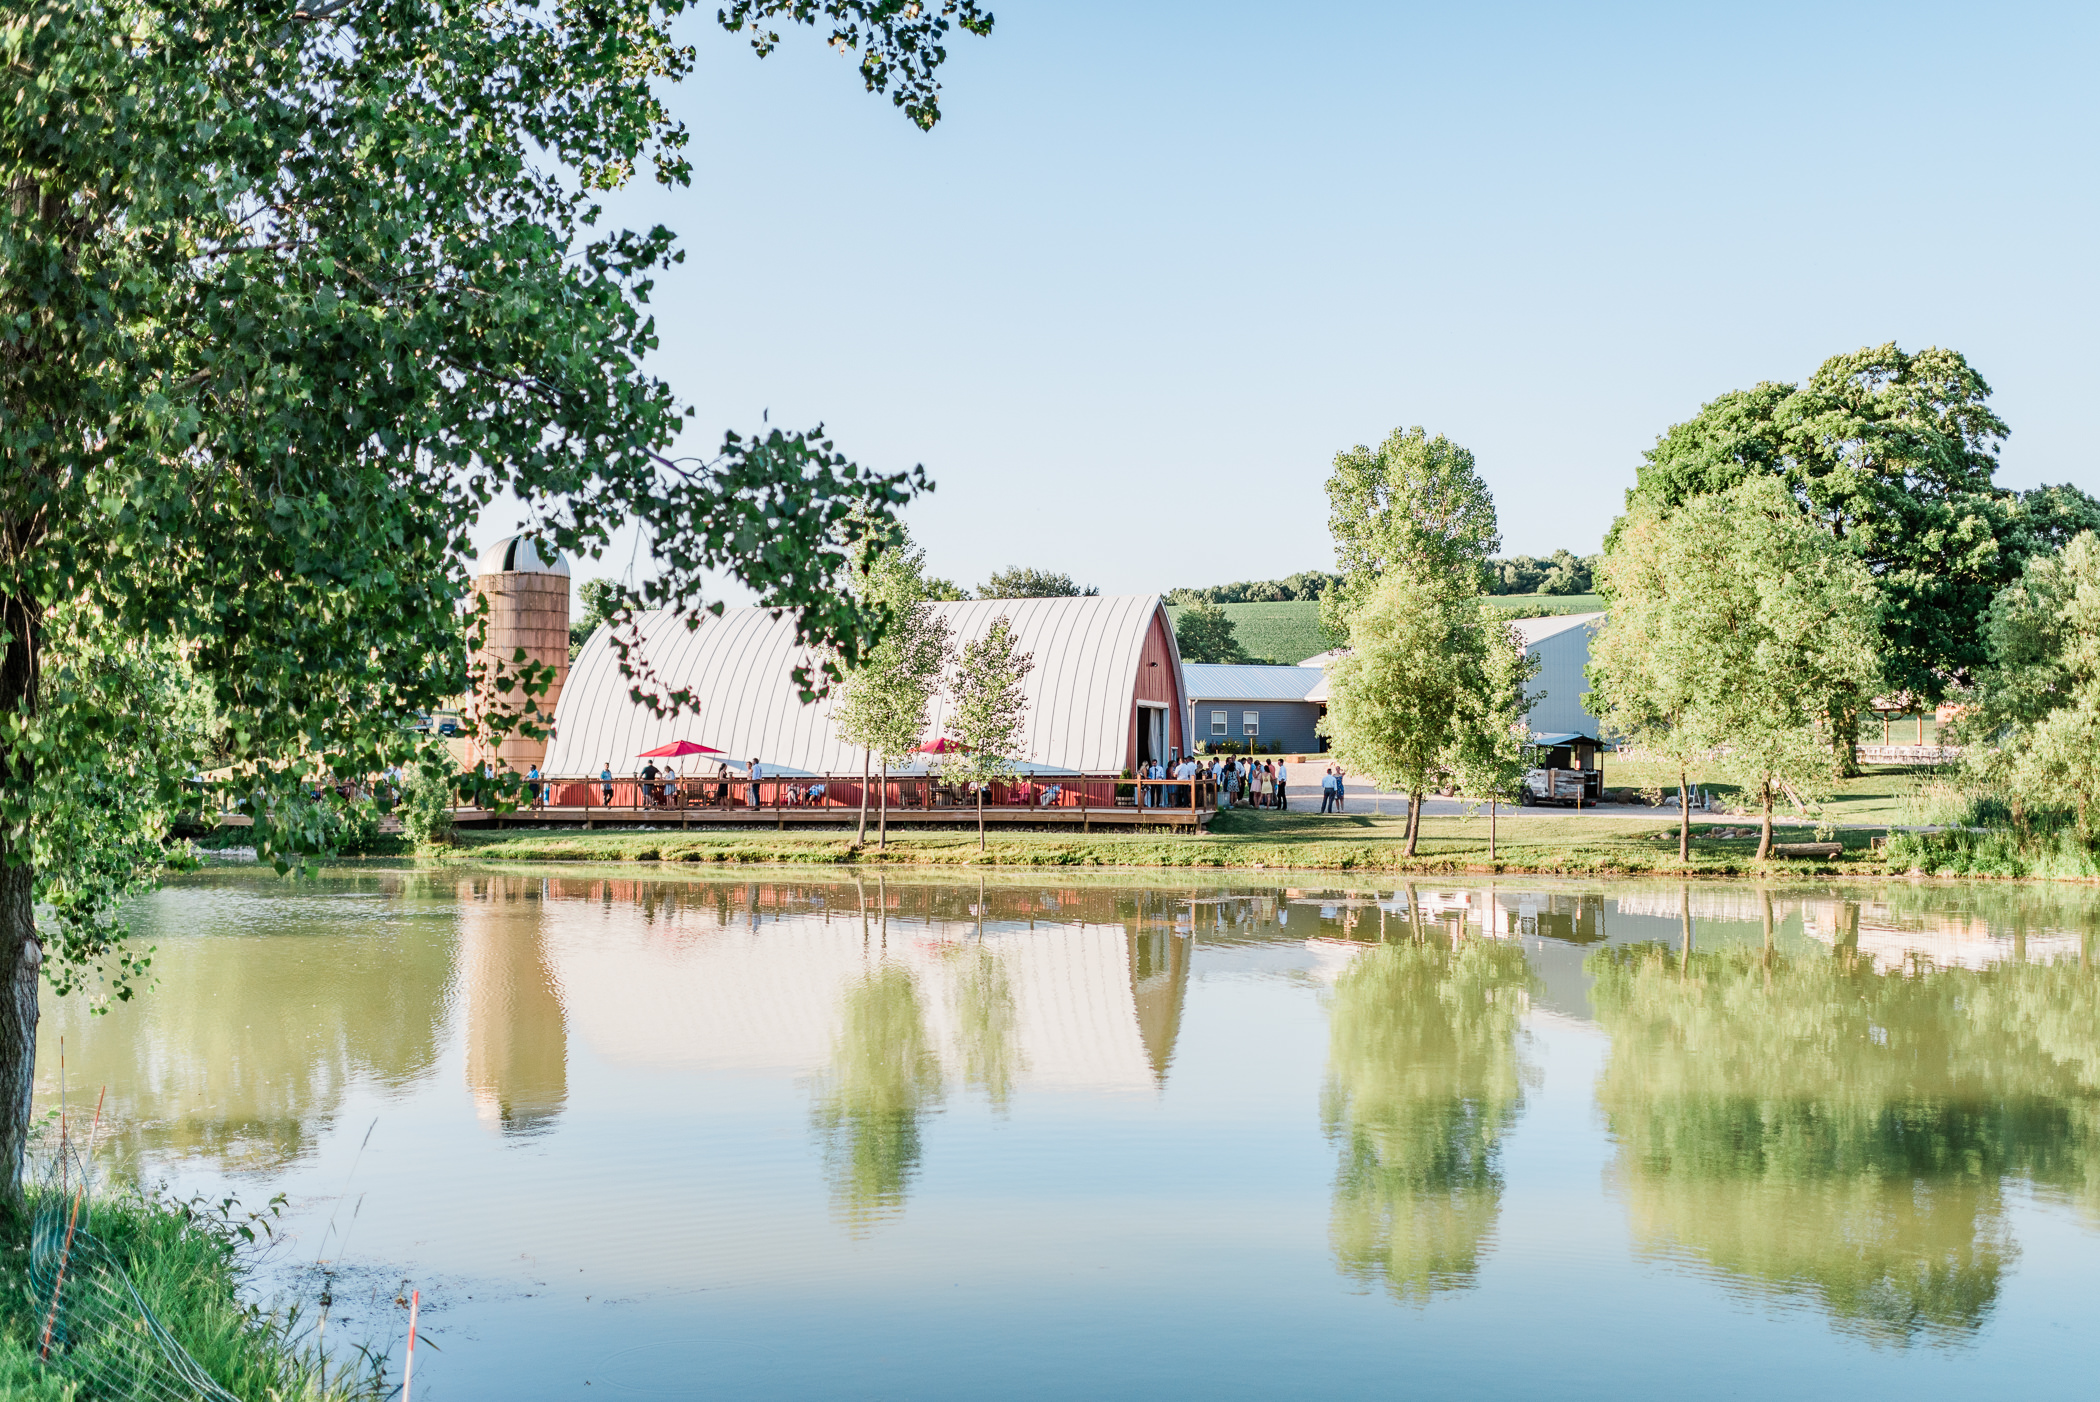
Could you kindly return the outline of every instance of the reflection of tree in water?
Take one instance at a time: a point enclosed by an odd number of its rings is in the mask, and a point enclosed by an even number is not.
[[[111,1100],[102,1135],[121,1161],[149,1151],[199,1155],[228,1171],[271,1171],[302,1156],[328,1126],[353,1082],[366,1079],[389,1091],[403,1091],[432,1072],[453,980],[456,924],[443,891],[416,877],[332,881],[321,891],[243,872],[239,879],[197,879],[152,897],[139,917],[141,942],[157,944],[154,989],[97,1017],[79,997],[47,1001],[39,1036],[38,1099],[57,1104],[58,1038],[64,1037],[69,1085],[76,1106],[107,1085]]]
[[[835,1047],[832,1067],[819,1092],[813,1118],[824,1142],[824,1163],[837,1206],[856,1229],[900,1211],[922,1152],[920,1117],[941,1101],[943,1076],[929,1037],[918,991],[910,972],[886,963],[849,986],[843,1001],[841,1030]]]
[[[2008,1174],[2092,1204],[2100,1144],[2100,1006],[2093,974],[2072,964],[2007,966],[1984,973],[1876,974],[1862,961],[1729,950],[1689,957],[1652,949],[1617,949],[1593,956],[1594,1006],[1613,1043],[1598,1095],[1621,1150],[1620,1177],[1638,1244],[1656,1254],[1690,1256],[1764,1295],[1812,1299],[1842,1328],[1881,1340],[1963,1339],[1984,1322],[2015,1249],[2007,1223],[2001,1183]]]
[[[1341,1150],[1332,1208],[1331,1239],[1341,1272],[1367,1287],[1380,1282],[1395,1298],[1422,1302],[1439,1290],[1470,1288],[1496,1225],[1502,1188],[1498,1145],[1520,1111],[1523,1097],[1515,1037],[1531,979],[1520,947],[1498,941],[1461,939],[1455,948],[1441,941],[1409,941],[1367,949],[1336,984],[1332,1008],[1329,1077],[1322,1110],[1328,1134]]]
[[[1018,1039],[1018,1020],[1010,977],[1003,961],[995,952],[979,944],[965,946],[956,956],[960,961],[953,997],[962,1073],[965,1084],[984,1093],[996,1109],[1007,1109],[1016,1079],[1027,1067]]]

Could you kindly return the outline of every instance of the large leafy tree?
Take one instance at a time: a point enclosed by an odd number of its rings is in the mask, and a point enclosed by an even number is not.
[[[1680,858],[1689,856],[1684,770],[1711,752],[1759,800],[1764,818],[1758,856],[1768,856],[1775,796],[1808,792],[1831,779],[1836,762],[1827,733],[1829,717],[1857,707],[1878,674],[1875,650],[1881,607],[1874,579],[1850,551],[1801,515],[1783,486],[1768,478],[1751,478],[1719,494],[1699,496],[1668,512],[1642,504],[1616,534],[1603,569],[1611,613],[1592,646],[1589,703],[1610,729],[1670,758],[1680,770]]]
[[[1386,571],[1406,568],[1421,577],[1462,579],[1464,588],[1477,589],[1500,539],[1494,503],[1469,450],[1420,427],[1394,430],[1377,448],[1358,445],[1337,454],[1326,486],[1330,504],[1330,523],[1342,582],[1322,594],[1322,623],[1332,637],[1347,638],[1350,612],[1368,597]]]
[[[1830,358],[1803,384],[1765,383],[1718,397],[1691,419],[1671,427],[1646,455],[1627,505],[1667,510],[1698,496],[1725,491],[1754,476],[1783,481],[1802,511],[1859,556],[1876,577],[1886,602],[1880,647],[1883,688],[1925,705],[1968,683],[1985,658],[1981,621],[1994,593],[2015,577],[2027,556],[2070,538],[2096,509],[2090,497],[2067,486],[2017,494],[1994,485],[1999,446],[2009,429],[1988,405],[1990,387],[1957,351],[1933,348],[1909,354],[1892,343]],[[1833,718],[1840,762],[1850,767],[1857,711]]]
[[[2089,845],[2096,839],[2096,795],[2100,795],[2100,534],[2087,532],[2074,539],[2062,552],[2034,557],[2020,578],[1994,599],[1984,627],[1990,663],[1980,675],[1973,711],[1962,718],[1961,729],[1973,742],[1966,764],[1989,787],[2005,793],[2022,822],[2032,819],[2036,807],[2070,809],[2080,838]]]
[[[661,92],[691,61],[669,32],[684,0],[201,0],[191,3],[26,0],[0,19],[0,1176],[0,1191],[18,1198],[41,970],[110,954],[111,925],[77,909],[39,927],[40,854],[69,840],[54,824],[122,821],[41,802],[114,722],[90,689],[59,705],[47,691],[46,638],[55,610],[79,609],[119,635],[163,638],[209,695],[266,853],[297,848],[273,798],[318,771],[363,774],[402,752],[400,719],[466,690],[467,527],[499,491],[526,502],[544,538],[572,555],[596,552],[616,525],[638,522],[654,542],[659,574],[633,601],[697,612],[708,572],[724,571],[797,620],[818,654],[856,662],[882,621],[837,584],[860,520],[881,524],[924,478],[863,472],[818,432],[733,436],[707,461],[666,456],[686,413],[641,363],[657,342],[647,307],[653,273],[678,256],[669,231],[606,228],[601,193],[643,175],[675,186],[687,182],[686,131],[669,117]],[[922,126],[934,122],[945,34],[990,27],[974,0],[743,0],[720,18],[769,47],[772,21],[831,22],[835,41]],[[172,751],[149,781],[171,794],[188,772]]]
[[[1418,843],[1422,797],[1449,773],[1454,749],[1464,743],[1464,716],[1486,689],[1485,672],[1490,641],[1478,601],[1448,581],[1404,568],[1389,572],[1352,616],[1348,652],[1328,666],[1329,702],[1320,730],[1330,738],[1335,758],[1386,787],[1409,795],[1405,855],[1414,856]]]

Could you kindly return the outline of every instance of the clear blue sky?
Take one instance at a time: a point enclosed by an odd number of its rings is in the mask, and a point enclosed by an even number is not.
[[[1472,448],[1496,496],[1507,551],[1595,550],[1647,445],[1719,391],[1807,374],[1828,354],[1885,341],[1959,348],[1986,377],[2011,428],[2001,481],[2100,483],[2088,417],[2095,377],[2099,9],[2090,6],[1169,4],[1000,2],[994,36],[952,40],[939,128],[922,135],[806,30],[765,61],[706,21],[689,25],[700,69],[673,97],[693,131],[694,187],[622,195],[617,214],[678,229],[689,254],[655,296],[664,345],[653,367],[699,412],[689,450],[706,449],[728,427],[826,422],[851,457],[890,470],[923,461],[940,487],[906,514],[937,572],[969,585],[1009,563],[1062,569],[1109,592],[1138,592],[1331,567],[1322,484],[1335,451],[1417,423]],[[625,555],[577,571],[621,574]]]

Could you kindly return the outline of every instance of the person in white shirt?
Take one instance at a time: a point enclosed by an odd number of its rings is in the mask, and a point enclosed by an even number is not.
[[[1280,759],[1275,765],[1275,807],[1279,810],[1287,810],[1287,773],[1285,764]]]
[[[750,761],[748,769],[750,807],[755,810],[761,808],[760,783],[763,777],[759,760],[755,757]]]

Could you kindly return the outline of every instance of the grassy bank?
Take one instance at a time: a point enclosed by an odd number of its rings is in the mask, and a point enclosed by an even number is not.
[[[237,1225],[226,1216],[162,1201],[127,1197],[91,1203],[85,1225],[117,1258],[147,1306],[212,1379],[235,1396],[255,1402],[354,1402],[382,1397],[388,1389],[372,1380],[322,1379],[318,1366],[301,1346],[295,1320],[263,1313],[243,1304],[238,1291],[244,1273]],[[28,1283],[26,1229],[11,1227],[5,1246],[6,1289],[0,1291],[0,1396],[44,1402],[84,1402],[91,1397],[117,1395],[79,1385],[66,1370],[47,1367],[38,1357],[48,1303],[33,1297]],[[80,1341],[78,1363],[88,1361],[95,1346],[92,1338]]]
[[[1842,859],[1758,863],[1755,830],[1742,822],[1695,824],[1692,863],[1677,861],[1675,825],[1650,818],[1608,818],[1527,812],[1502,816],[1495,860],[1488,860],[1489,816],[1426,819],[1417,856],[1405,857],[1402,818],[1244,812],[1221,814],[1208,835],[1196,837],[1144,833],[993,832],[981,854],[974,830],[893,832],[886,849],[853,847],[851,830],[816,833],[755,833],[748,830],[464,833],[457,854],[478,861],[628,861],[804,865],[847,864],[931,867],[1229,869],[1326,870],[1466,873],[1495,871],[1585,875],[1670,874],[1730,875],[1776,870],[1883,874],[1886,869],[1866,830],[1845,831]],[[1810,841],[1809,828],[1780,829],[1779,841]]]

